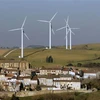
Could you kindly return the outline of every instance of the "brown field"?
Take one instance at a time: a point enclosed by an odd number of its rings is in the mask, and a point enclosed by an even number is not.
[[[0,56],[1,56],[5,53],[9,51],[9,49],[0,49]]]

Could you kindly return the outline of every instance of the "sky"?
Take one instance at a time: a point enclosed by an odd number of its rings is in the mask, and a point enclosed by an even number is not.
[[[72,43],[73,45],[80,44],[96,43],[100,43],[100,0],[0,0],[0,47],[2,46],[7,47],[11,47],[16,46],[20,47],[20,41],[21,33],[20,31],[16,31],[10,32],[8,30],[16,28],[20,28],[22,24],[25,17],[26,15],[27,17],[27,19],[24,28],[25,33],[27,34],[30,39],[31,40],[27,40],[24,36],[24,47],[26,47],[29,45],[43,45],[48,46],[48,23],[43,23],[36,21],[39,20],[50,20],[55,13],[58,12],[55,18],[53,19],[52,24],[53,28],[55,32],[55,35],[52,34],[52,46],[65,45],[65,29],[58,31],[55,30],[66,25],[64,19],[68,17],[66,16],[69,16],[69,23],[70,27],[75,28],[81,28],[73,31],[75,34],[76,35],[72,35]]]

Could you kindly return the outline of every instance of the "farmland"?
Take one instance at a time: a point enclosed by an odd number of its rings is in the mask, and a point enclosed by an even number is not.
[[[66,50],[64,46],[55,47],[50,50],[49,49],[41,48],[25,48],[24,51],[24,59],[28,60],[32,65],[33,66],[39,67],[44,66],[61,66],[59,65],[63,66],[69,64],[67,63],[71,63],[75,64],[79,62],[83,63],[88,62],[99,62],[100,60],[98,59],[100,56],[100,45],[99,43],[97,44],[89,44],[77,45],[73,46],[73,49],[71,50]],[[6,59],[20,59],[18,58],[20,55],[20,50],[18,49],[14,51],[7,56]],[[52,56],[53,58],[53,63],[46,63],[46,57],[48,56]],[[3,54],[3,52],[2,54],[1,56],[4,57],[2,56]],[[0,51],[4,52],[2,50]]]

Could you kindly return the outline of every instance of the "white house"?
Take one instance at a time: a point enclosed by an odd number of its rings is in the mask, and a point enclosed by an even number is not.
[[[38,84],[38,80],[37,76],[35,76],[30,80],[30,84],[38,85],[36,84]]]
[[[69,74],[73,76],[75,76],[75,72],[71,70],[70,72],[69,70]]]
[[[44,75],[40,75],[42,76],[38,76],[39,81],[40,85],[44,85],[51,86],[53,85],[53,77],[52,76]]]
[[[70,74],[62,75],[64,74],[60,75],[59,81],[60,80],[72,80],[72,76]]]
[[[83,79],[84,77],[85,79],[88,78],[96,78],[96,73],[98,73],[94,70],[85,70],[84,73]]]
[[[43,75],[54,74],[55,75],[62,74],[62,68],[54,67],[50,67],[52,68],[42,68],[40,69],[40,73],[38,74]]]
[[[79,80],[54,80],[54,84],[57,88],[66,89],[67,90],[69,88],[75,90],[80,90],[81,86],[81,84]]]

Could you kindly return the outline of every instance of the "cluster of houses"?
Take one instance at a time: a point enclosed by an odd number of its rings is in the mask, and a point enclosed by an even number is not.
[[[28,62],[24,60],[20,61],[12,60],[0,60],[0,84],[1,88],[5,91],[20,91],[22,89],[26,91],[29,90],[34,91],[39,86],[41,90],[69,90],[67,89],[76,90],[80,90],[81,88],[81,79],[94,78],[100,77],[100,75],[99,70],[87,69],[83,70],[76,69],[75,67],[57,67],[59,66],[51,67],[45,67],[33,69],[31,68],[29,63]]]

